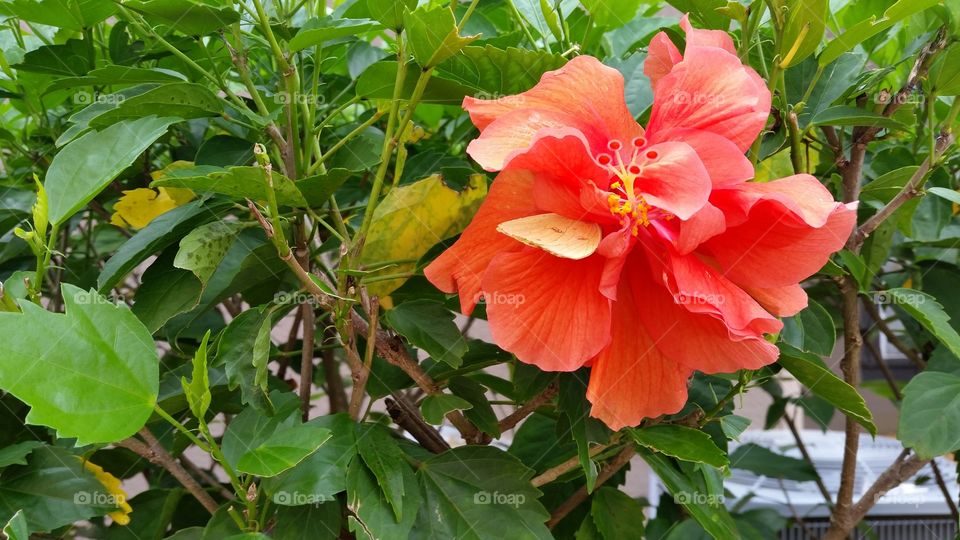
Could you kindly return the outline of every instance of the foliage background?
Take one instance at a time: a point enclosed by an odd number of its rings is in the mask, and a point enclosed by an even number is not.
[[[785,523],[774,511],[734,512],[723,506],[723,478],[736,466],[816,482],[811,465],[770,454],[747,462],[728,455],[727,446],[748,424],[732,412],[738,395],[753,388],[773,396],[765,427],[780,421],[791,403],[825,424],[837,408],[846,418],[848,440],[841,491],[833,500],[833,537],[842,537],[870,510],[870,493],[855,501],[852,473],[859,430],[876,431],[860,390],[861,344],[882,333],[914,363],[912,373],[871,385],[901,407],[899,438],[907,450],[890,470],[898,472],[870,489],[885,490],[960,444],[960,352],[957,248],[958,160],[953,139],[960,85],[959,4],[954,0],[641,1],[513,0],[467,1],[365,0],[326,3],[313,0],[1,0],[0,5],[0,281],[0,522],[8,536],[179,538],[504,538],[768,537]],[[784,323],[779,364],[754,372],[692,378],[689,404],[680,413],[614,434],[586,416],[585,373],[542,373],[466,332],[472,321],[454,320],[456,301],[431,288],[419,271],[468,224],[491,179],[463,154],[475,131],[459,104],[464,96],[509,100],[575,54],[592,54],[624,74],[630,111],[643,123],[653,98],[642,69],[647,41],[662,28],[682,50],[677,12],[689,12],[695,26],[731,31],[742,59],[764,76],[775,95],[767,132],[751,151],[759,182],[804,171],[814,174],[842,201],[860,200],[860,228],[844,251],[807,284],[812,305]],[[645,460],[671,493],[649,517],[621,489],[625,464],[636,455]],[[150,488],[131,499],[130,525],[115,481],[142,475]],[[777,379],[788,371],[807,388],[801,397],[784,394]],[[824,361],[838,346],[843,353],[841,380]]]

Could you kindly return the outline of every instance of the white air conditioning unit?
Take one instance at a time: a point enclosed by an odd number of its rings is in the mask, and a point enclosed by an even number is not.
[[[870,511],[863,526],[854,534],[856,538],[883,540],[952,540],[957,534],[957,524],[929,465],[912,478],[885,494]],[[783,540],[808,540],[811,533],[817,539],[829,528],[829,510],[815,481],[801,482],[758,476],[744,469],[731,468],[732,475],[723,482],[729,496],[725,499],[728,507],[738,506],[742,511],[757,508],[773,508],[786,518],[801,518],[803,525],[794,524],[780,533]],[[834,499],[839,488],[845,433],[834,431],[805,430],[800,433],[804,444],[822,480]],[[888,437],[872,438],[868,435],[861,435],[853,500],[857,501],[885,469],[895,461],[903,448],[899,441]],[[788,430],[750,431],[741,434],[739,443],[731,442],[730,453],[740,444],[753,443],[786,456],[803,459],[794,438]],[[937,465],[953,501],[957,501],[960,490],[957,483],[956,463],[937,457]],[[654,475],[651,480],[651,500],[656,501],[663,488]]]

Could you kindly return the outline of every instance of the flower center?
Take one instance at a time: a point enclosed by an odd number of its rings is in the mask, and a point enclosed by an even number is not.
[[[607,146],[610,152],[597,155],[595,159],[596,163],[611,173],[607,199],[611,214],[617,216],[622,226],[631,225],[631,232],[634,236],[638,235],[641,226],[645,227],[649,226],[653,217],[662,217],[669,220],[673,216],[648,204],[642,195],[637,192],[634,185],[636,180],[642,173],[645,166],[657,160],[659,156],[655,150],[642,151],[648,142],[642,137],[636,137],[632,141],[629,159],[624,159],[625,151],[622,143],[615,139],[609,141]]]

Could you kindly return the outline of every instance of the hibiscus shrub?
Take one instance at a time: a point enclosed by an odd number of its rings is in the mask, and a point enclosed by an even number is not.
[[[823,489],[832,517],[828,538],[845,538],[877,499],[938,456],[960,449],[960,330],[957,118],[960,107],[960,5],[940,0],[831,1],[363,0],[331,1],[185,0],[0,0],[0,178],[0,521],[5,537],[490,539],[553,538],[769,538],[789,522],[774,510],[742,511],[742,501],[724,500],[724,480],[737,466],[773,477],[820,481],[812,464],[759,451],[749,460],[732,459],[728,449],[751,422],[735,412],[745,391],[771,394],[765,427],[787,422],[802,446],[796,410],[826,428],[832,416],[847,429],[838,493]],[[863,388],[887,397],[899,407],[902,454],[858,501],[857,446],[861,433],[878,434]],[[634,497],[643,487],[625,481],[629,463],[647,465],[667,491],[658,501]],[[875,345],[879,336],[910,363],[891,371]],[[863,364],[879,367],[885,379],[861,382]],[[803,385],[799,394],[780,387],[788,377]]]

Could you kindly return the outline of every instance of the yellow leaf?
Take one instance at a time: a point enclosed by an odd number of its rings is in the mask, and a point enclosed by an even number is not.
[[[361,256],[361,262],[366,269],[375,271],[363,277],[369,293],[383,298],[401,286],[416,267],[416,262],[436,243],[459,234],[470,221],[486,194],[487,188],[485,175],[471,175],[468,186],[460,193],[446,186],[439,175],[433,175],[413,183],[392,189],[376,208],[373,221]],[[393,275],[399,275],[394,279],[384,279]]]
[[[498,231],[525,244],[539,248],[558,257],[577,260],[585,258],[594,253],[601,240],[602,233],[599,224],[571,219],[554,213],[548,213],[511,220],[498,225]]]
[[[110,223],[121,226],[127,226],[137,229],[143,228],[158,216],[193,199],[193,193],[183,188],[166,188],[162,187],[155,191],[149,188],[141,188],[123,191],[123,195],[114,206],[114,212]],[[171,193],[171,191],[178,191],[181,193]],[[182,192],[189,192],[189,196]]]
[[[130,515],[133,511],[127,500],[128,495],[122,487],[121,481],[110,473],[106,471],[101,467],[89,461],[83,461],[83,464],[86,469],[95,475],[96,479],[103,485],[110,497],[112,503],[118,507],[118,510],[111,512],[107,514],[119,525],[128,525],[130,522]]]

